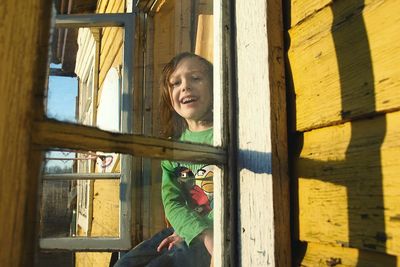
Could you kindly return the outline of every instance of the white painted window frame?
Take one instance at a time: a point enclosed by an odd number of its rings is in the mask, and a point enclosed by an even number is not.
[[[76,237],[54,238],[40,238],[39,243],[41,249],[57,249],[79,251],[99,251],[126,250],[131,248],[131,206],[132,156],[128,155],[121,155],[121,173],[117,175],[113,174],[99,174],[83,175],[79,174],[67,175],[51,175],[43,177],[48,180],[59,179],[79,180],[83,178],[91,180],[96,179],[120,179],[120,196],[119,237],[114,238],[104,237]],[[57,27],[124,27],[123,69],[122,76],[122,96],[125,96],[121,102],[121,132],[130,134],[132,131],[132,115],[127,111],[132,110],[132,97],[125,97],[132,96],[133,88],[133,59],[134,43],[135,17],[135,13],[126,13],[122,14],[102,14],[68,15],[57,15],[55,23]]]
[[[220,145],[225,148],[229,156],[223,172],[214,187],[215,194],[214,225],[214,266],[291,266],[290,219],[290,199],[287,154],[286,107],[282,11],[282,1],[270,0],[254,0],[244,1],[214,0],[214,131],[215,145]]]

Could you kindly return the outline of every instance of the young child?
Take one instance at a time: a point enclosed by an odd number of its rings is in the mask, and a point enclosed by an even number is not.
[[[122,257],[115,265],[119,267],[124,266],[192,266],[197,267],[210,266],[213,249],[213,234],[212,230],[213,224],[213,165],[196,164],[185,162],[175,162],[166,160],[161,162],[162,172],[162,198],[166,216],[172,227],[166,229],[140,244]],[[161,80],[160,119],[161,119],[162,136],[188,142],[208,144],[213,144],[213,115],[212,111],[213,99],[213,69],[212,64],[203,58],[191,53],[182,53],[173,58],[163,69]]]

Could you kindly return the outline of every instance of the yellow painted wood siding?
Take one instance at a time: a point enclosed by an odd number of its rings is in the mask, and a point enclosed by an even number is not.
[[[118,237],[119,235],[119,180],[105,181],[99,180],[94,181],[93,208],[93,215],[91,237]]]
[[[83,267],[108,267],[111,257],[111,253],[101,252],[85,252],[83,253],[76,253],[75,256],[76,263],[76,267],[82,266]]]
[[[355,246],[360,248],[371,249],[400,256],[400,157],[398,157],[400,144],[400,112],[396,112],[374,117],[370,120],[364,120],[318,129],[304,133],[304,144],[297,164],[299,204],[299,223],[300,240],[304,240],[342,246]],[[356,131],[364,133],[352,142],[352,134]],[[382,126],[386,121],[386,127],[382,133]],[[384,138],[382,143],[382,134]]]
[[[313,266],[399,266],[400,245],[400,161],[397,156],[400,152],[400,77],[398,65],[400,61],[399,22],[400,1],[363,0],[351,1],[339,0],[335,1],[327,0],[312,1],[289,0],[286,12],[288,29],[288,69],[291,75],[292,113],[290,120],[292,144],[290,152],[293,159],[293,213],[296,245],[295,252],[304,251],[294,255],[296,265]]]
[[[400,267],[400,257],[394,257],[380,253],[377,253],[369,251],[361,251],[357,249],[342,247],[323,245],[316,243],[307,243],[306,252],[300,266],[309,267],[323,266],[350,267],[359,266],[378,267],[387,266],[396,267]],[[296,266],[300,265],[297,261]]]
[[[296,128],[301,131],[361,116],[375,111],[384,112],[393,109],[398,109],[400,105],[400,69],[397,65],[400,61],[400,35],[398,34],[400,21],[398,14],[400,5],[398,1],[366,0],[364,6],[358,1],[337,1],[331,6],[327,6],[289,30],[291,44],[289,52],[290,65],[293,76],[294,88],[296,95]],[[359,74],[369,68],[372,62],[371,77]],[[344,79],[346,83],[346,94],[340,92]]]
[[[99,94],[98,103],[99,103],[101,96],[101,90],[103,83],[108,71],[112,67],[117,67],[122,64],[123,40],[123,28],[115,27],[106,27],[108,28],[103,28],[101,36],[100,66],[99,81],[99,86],[100,90]],[[108,1],[102,1],[97,13],[123,13],[125,8],[125,1],[115,1],[110,0]]]

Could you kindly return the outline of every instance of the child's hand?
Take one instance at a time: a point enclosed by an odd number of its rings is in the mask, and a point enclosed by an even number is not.
[[[174,245],[176,245],[182,242],[183,240],[183,238],[182,238],[174,232],[174,233],[167,237],[163,240],[161,242],[157,248],[157,252],[160,252],[163,248],[168,246],[168,250],[172,249]]]

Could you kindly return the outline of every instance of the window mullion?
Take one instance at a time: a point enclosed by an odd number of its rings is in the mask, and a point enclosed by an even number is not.
[[[185,143],[152,137],[146,137],[139,135],[114,133],[87,126],[64,123],[51,120],[44,121],[38,121],[34,124],[33,141],[38,147],[54,147],[81,150],[109,152],[115,152],[129,154],[140,157],[144,157],[182,161],[187,161],[207,163],[211,162],[215,164],[222,165],[226,163],[226,154],[225,149],[198,144]]]
[[[93,180],[104,179],[102,180],[111,179],[119,179],[121,175],[120,173],[69,173],[67,174],[49,174],[43,175],[43,180]]]

